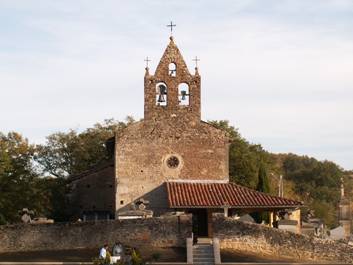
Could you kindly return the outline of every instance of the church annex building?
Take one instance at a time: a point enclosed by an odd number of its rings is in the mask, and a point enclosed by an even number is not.
[[[190,73],[182,56],[172,36],[153,76],[147,66],[144,78],[144,119],[130,125],[107,142],[107,146],[113,151],[112,161],[98,166],[86,172],[70,177],[71,192],[70,197],[76,216],[84,220],[142,218],[185,212],[193,214],[193,225],[198,236],[212,236],[212,213],[223,213],[227,216],[240,212],[267,211],[271,213],[271,223],[275,220],[277,212],[285,210],[295,211],[299,219],[301,202],[300,202],[255,191],[229,182],[228,158],[229,138],[225,132],[201,120],[201,78],[196,66],[194,75]]]

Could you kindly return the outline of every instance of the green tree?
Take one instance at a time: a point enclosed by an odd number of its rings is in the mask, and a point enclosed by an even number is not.
[[[128,117],[126,122],[120,122],[112,119],[106,120],[102,123],[98,123],[93,126],[93,128],[89,128],[80,133],[74,130],[70,130],[68,133],[59,132],[49,135],[45,144],[37,146],[36,160],[41,166],[44,174],[62,178],[65,178],[70,175],[80,173],[90,168],[103,161],[111,159],[111,154],[106,145],[106,141],[128,125],[130,123],[134,121],[132,117]]]
[[[45,212],[45,216],[49,218],[53,219],[57,222],[61,222],[70,220],[71,214],[68,210],[70,209],[67,196],[68,192],[67,180],[63,178],[57,178],[48,176],[50,177],[44,177],[40,178],[39,186],[42,195],[46,198],[45,205],[46,205]]]
[[[57,221],[67,220],[68,216],[66,211],[67,176],[85,171],[99,163],[112,159],[112,152],[107,145],[107,140],[126,127],[134,120],[130,117],[124,122],[107,120],[81,132],[73,130],[66,132],[60,132],[49,135],[45,144],[35,146],[30,144],[20,134],[13,132],[6,135],[0,133],[0,224],[15,222],[19,220],[18,210],[26,207],[32,209],[39,215],[43,215],[53,218]],[[283,174],[284,178],[285,194],[291,198],[304,201],[307,206],[315,210],[316,215],[324,220],[329,227],[337,226],[337,206],[340,196],[339,189],[341,176],[345,179],[346,195],[352,197],[353,184],[352,171],[345,171],[333,162],[327,161],[319,161],[313,158],[291,154],[271,154],[263,149],[261,145],[250,143],[240,135],[237,129],[230,125],[228,121],[223,120],[208,122],[212,125],[225,131],[230,138],[229,157],[229,167],[230,181],[264,192],[271,192],[276,190],[278,180],[273,176]]]
[[[112,159],[113,151],[107,145],[107,140],[113,137],[128,125],[134,121],[133,117],[128,117],[126,122],[120,122],[112,119],[106,120],[102,123],[96,123],[93,127],[80,132],[73,130],[66,132],[59,132],[49,135],[45,144],[36,146],[36,153],[35,160],[40,166],[42,174],[48,176],[41,181],[42,194],[45,194],[48,202],[47,215],[57,221],[69,221],[70,215],[67,198],[66,196],[68,192],[67,183],[67,177],[71,175],[83,172],[105,161]]]
[[[261,163],[265,164],[267,167],[271,168],[273,163],[272,159],[270,154],[263,149],[261,145],[255,144],[251,144],[243,138],[240,134],[237,129],[232,126],[230,126],[228,121],[222,120],[220,121],[209,121],[209,123],[216,127],[225,131],[228,135],[230,139],[229,156],[229,169],[230,181],[234,182],[241,185],[255,189],[257,185],[258,181],[258,170]]]
[[[40,182],[41,181],[33,165],[33,156],[36,148],[19,134],[15,132],[10,132],[7,135],[0,133],[0,222],[3,224],[19,221],[20,217],[18,211],[24,208],[29,208],[33,210],[38,214],[44,213],[47,206],[45,196],[41,193]]]
[[[266,168],[265,167],[261,162],[258,172],[258,180],[257,189],[255,190],[266,193],[270,193],[270,186],[268,177]]]
[[[271,189],[268,177],[266,168],[264,164],[262,163],[261,162],[258,172],[258,181],[256,190],[262,192],[266,193],[270,193]],[[260,222],[265,221],[267,224],[269,221],[269,216],[268,212],[257,212],[252,214],[253,217],[257,223],[262,223]]]
[[[337,209],[340,196],[340,180],[343,176],[345,179],[345,184],[348,189],[353,185],[351,177],[345,176],[345,173],[342,168],[330,161],[321,161],[305,156],[300,156],[293,154],[289,154],[285,155],[281,154],[280,157],[285,179],[287,179],[294,183],[294,190],[309,208],[313,209],[317,217],[322,218],[329,227],[333,227],[337,225]]]

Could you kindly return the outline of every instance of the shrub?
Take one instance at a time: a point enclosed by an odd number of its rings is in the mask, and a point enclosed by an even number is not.
[[[143,261],[139,252],[135,249],[133,249],[131,255],[132,264],[135,265],[142,265],[143,263]]]
[[[153,253],[152,255],[152,259],[153,261],[157,261],[161,258],[161,254],[159,253]]]

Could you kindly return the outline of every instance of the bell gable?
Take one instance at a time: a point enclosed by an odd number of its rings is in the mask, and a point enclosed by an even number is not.
[[[144,90],[145,94],[144,107],[144,118],[146,121],[159,119],[184,118],[191,120],[194,122],[199,122],[201,118],[200,89],[200,76],[196,70],[195,75],[190,74],[186,64],[178,48],[174,42],[173,37],[170,37],[170,41],[157,67],[154,75],[151,75],[147,67],[144,82]]]

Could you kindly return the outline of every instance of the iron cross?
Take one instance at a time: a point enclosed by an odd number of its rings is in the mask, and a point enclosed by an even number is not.
[[[195,56],[196,57],[192,60],[195,61],[196,67],[197,69],[198,65],[198,61],[199,61],[201,60],[197,58],[199,57]]]
[[[172,36],[173,27],[176,27],[176,24],[173,24],[172,20],[170,23],[170,24],[167,25],[167,27],[170,27],[171,34]]]
[[[146,62],[146,68],[148,68],[148,65],[151,60],[148,58],[148,55],[144,61]]]

